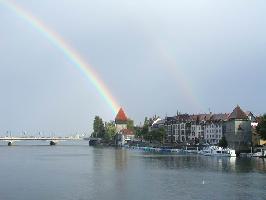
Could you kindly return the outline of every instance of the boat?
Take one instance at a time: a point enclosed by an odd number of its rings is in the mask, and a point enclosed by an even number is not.
[[[174,154],[179,153],[183,150],[179,149],[174,149],[162,147],[147,147],[131,146],[126,145],[123,147],[127,148],[139,150],[146,152],[159,153],[172,153]]]
[[[209,147],[205,147],[203,150],[199,151],[199,154],[201,154],[205,156],[211,156],[228,157],[236,157],[236,155],[235,150],[228,148],[224,148],[216,146],[207,146]]]
[[[256,157],[265,158],[266,157],[266,153],[265,149],[259,149],[261,150],[255,153],[251,153],[250,156],[251,157]]]
[[[252,148],[251,147],[251,152],[249,153],[240,153],[240,157],[246,157],[250,158],[253,157],[266,158],[266,149],[264,148],[256,148],[256,152],[252,152]]]

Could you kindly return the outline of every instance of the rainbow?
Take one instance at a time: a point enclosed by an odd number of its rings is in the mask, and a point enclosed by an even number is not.
[[[116,114],[119,108],[119,105],[108,89],[104,83],[90,65],[80,56],[78,52],[74,49],[59,35],[55,32],[50,29],[50,28],[37,18],[23,8],[18,5],[13,1],[0,1],[0,3],[4,4],[18,16],[26,21],[39,32],[44,36],[56,47],[66,56],[83,75],[93,84],[99,93],[111,108],[114,114]]]

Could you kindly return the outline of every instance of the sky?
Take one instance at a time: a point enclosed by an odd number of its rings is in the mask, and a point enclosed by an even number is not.
[[[123,107],[127,115],[138,124],[143,121],[145,116],[173,116],[178,111],[182,113],[229,113],[238,104],[245,110],[251,111],[257,115],[266,112],[266,95],[265,91],[266,81],[266,0],[222,0],[136,0],[132,1],[118,0],[44,0],[40,1],[24,0],[17,0],[16,3],[22,8],[44,23],[48,27],[62,37],[91,67],[105,84],[109,91],[116,100],[117,104]],[[42,34],[29,23],[10,9],[0,0],[0,136],[8,131],[18,135],[23,131],[33,134],[40,132],[60,134],[91,133],[94,115],[100,115],[104,121],[114,120],[115,114],[90,80],[75,67],[71,61]]]

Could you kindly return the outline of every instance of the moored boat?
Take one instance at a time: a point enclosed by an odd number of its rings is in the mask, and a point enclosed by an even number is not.
[[[206,147],[198,153],[206,156],[212,156],[229,157],[236,157],[236,155],[235,150],[228,148],[224,148],[216,146],[210,146]]]

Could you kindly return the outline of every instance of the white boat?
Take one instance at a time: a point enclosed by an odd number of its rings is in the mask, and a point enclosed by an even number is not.
[[[236,157],[236,155],[235,150],[228,148],[224,148],[216,146],[210,146],[206,147],[198,153],[206,156],[212,156],[229,157]]]
[[[252,153],[251,152],[250,157],[266,157],[266,151],[263,149],[259,149],[261,150],[255,153]]]
[[[248,158],[253,157],[255,157],[266,158],[266,149],[264,148],[257,148],[256,151],[258,152],[252,153],[254,152],[248,153],[240,153],[240,157],[250,157]],[[252,149],[251,150],[252,152]]]

